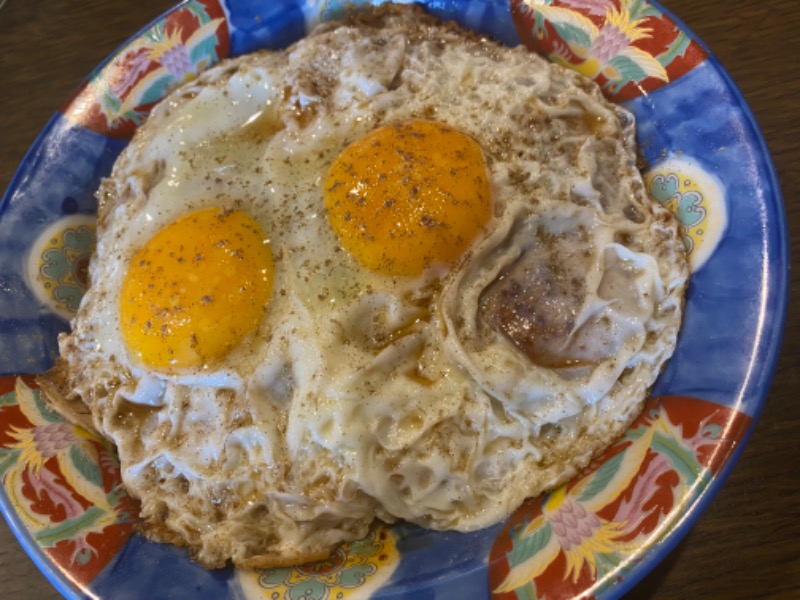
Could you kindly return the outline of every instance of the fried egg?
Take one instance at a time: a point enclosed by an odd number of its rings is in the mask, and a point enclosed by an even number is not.
[[[605,100],[594,84],[519,48],[510,49],[408,8],[389,8],[322,25],[284,52],[262,52],[225,61],[158,104],[101,186],[97,248],[90,267],[91,285],[68,334],[61,337],[59,363],[41,381],[44,392],[64,412],[117,444],[125,486],[141,503],[142,531],[153,539],[186,546],[205,567],[285,565],[323,557],[338,543],[363,537],[374,520],[406,520],[431,529],[473,530],[497,523],[529,498],[567,481],[628,426],[675,346],[688,272],[672,216],[647,198],[635,162],[633,116]]]

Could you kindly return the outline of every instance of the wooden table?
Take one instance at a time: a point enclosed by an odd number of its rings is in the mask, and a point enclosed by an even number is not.
[[[800,334],[800,311],[790,308],[782,354],[766,406],[739,463],[707,512],[674,552],[636,587],[629,597],[658,599],[701,598],[800,598]],[[173,4],[172,0],[139,0],[131,2],[44,0],[0,0],[0,190],[4,190],[25,152],[56,107],[67,97],[74,86],[102,59],[146,23]],[[796,45],[800,22],[797,0],[664,0],[666,5],[710,46],[738,84],[754,112],[769,145],[782,184],[792,242],[792,259],[800,258],[800,206],[794,197],[800,186],[800,61]],[[15,540],[4,521],[0,520],[0,594],[6,600],[33,600],[59,597]],[[791,275],[793,297],[800,293],[800,279],[796,271]]]

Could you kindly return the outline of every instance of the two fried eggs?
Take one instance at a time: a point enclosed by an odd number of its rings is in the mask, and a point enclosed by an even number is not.
[[[374,519],[403,519],[434,529],[470,530],[496,523],[529,497],[566,481],[627,427],[675,345],[688,273],[670,214],[648,200],[635,165],[632,116],[604,100],[594,85],[521,49],[505,48],[410,9],[394,8],[323,26],[285,52],[259,53],[225,62],[166,98],[153,112],[101,186],[97,249],[90,268],[91,285],[69,334],[60,339],[61,359],[42,384],[54,403],[87,413],[91,425],[118,445],[125,487],[142,502],[143,532],[155,539],[189,546],[195,559],[208,567],[290,564],[325,556],[336,543],[364,536]]]

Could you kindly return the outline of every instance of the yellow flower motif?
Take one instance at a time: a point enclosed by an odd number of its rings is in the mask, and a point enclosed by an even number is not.
[[[646,39],[651,36],[652,30],[641,25],[647,20],[646,18],[636,19],[632,19],[630,11],[627,3],[621,3],[621,9],[617,10],[613,7],[607,8],[606,15],[606,25],[614,28],[631,43],[642,39]]]
[[[148,59],[154,62],[161,62],[164,56],[178,48],[183,46],[182,40],[183,32],[182,28],[174,28],[171,33],[165,31],[160,39],[153,40],[146,45]]]
[[[174,14],[183,13],[194,17],[195,23],[184,22],[182,27],[169,17],[159,21],[126,46],[125,50],[92,79],[86,93],[80,97],[86,99],[86,107],[76,112],[92,110],[94,103],[111,131],[124,126],[124,121],[140,124],[152,105],[178,86],[196,78],[198,74],[219,60],[217,53],[218,31],[225,26],[225,18],[210,19],[203,7],[197,7],[194,2],[188,2]]]
[[[611,81],[621,83],[627,78],[614,67],[614,60],[621,58],[629,61],[639,69],[644,77],[651,77],[665,81],[670,81],[666,71],[653,55],[633,45],[637,41],[651,37],[652,30],[644,26],[646,18],[633,18],[630,8],[632,0],[621,0],[619,10],[609,2],[598,3],[596,9],[605,8],[605,21],[599,29],[589,18],[570,8],[550,5],[550,0],[526,0],[526,4],[548,21],[554,25],[567,26],[583,33],[581,37],[571,37],[563,40],[571,53],[581,61],[577,63],[571,62],[567,57],[568,52],[557,49],[548,57],[553,61],[593,79],[601,74]]]
[[[77,447],[82,454],[96,463],[98,459],[97,451],[90,440],[101,442],[77,426],[55,419],[44,405],[40,403],[33,391],[21,379],[17,379],[15,390],[18,405],[22,413],[33,425],[29,428],[11,427],[9,434],[15,441],[8,448],[21,450],[19,459],[7,475],[13,488],[21,487],[20,479],[23,471],[27,470],[34,477],[39,477],[46,462],[52,458],[56,460],[60,471],[67,482],[76,492],[106,513],[107,518],[101,521],[103,526],[114,521],[116,517],[101,483],[89,481],[76,463],[72,455],[73,449]],[[23,501],[21,495],[15,494],[17,505]],[[25,509],[21,514],[34,514]]]
[[[521,544],[535,536],[540,536],[547,541],[533,553],[512,567],[505,579],[493,591],[497,593],[510,592],[525,585],[541,575],[562,551],[566,559],[566,571],[565,576],[577,580],[583,567],[587,564],[593,578],[597,572],[596,556],[625,550],[629,544],[619,539],[625,532],[626,523],[603,520],[596,514],[615,500],[623,490],[627,488],[643,463],[655,431],[664,427],[659,421],[628,446],[613,477],[606,482],[602,490],[585,500],[580,500],[582,493],[593,480],[593,476],[581,479],[572,487],[562,486],[544,498],[541,513],[516,535]]]
[[[603,520],[593,512],[588,511],[583,504],[566,495],[566,489],[562,487],[549,496],[543,507],[543,512],[552,529],[554,537],[565,554],[567,563],[566,576],[572,576],[573,581],[577,581],[583,566],[588,564],[592,577],[596,577],[596,567],[595,558],[596,554],[612,552],[617,546],[616,540],[624,531],[624,524]]]

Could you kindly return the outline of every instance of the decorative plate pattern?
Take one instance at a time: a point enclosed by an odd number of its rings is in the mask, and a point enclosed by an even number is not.
[[[659,560],[700,515],[732,465],[763,402],[776,359],[786,306],[788,250],[780,196],[773,169],[749,110],[717,60],[658,3],[641,0],[434,0],[424,2],[432,13],[511,45],[523,44],[595,79],[612,100],[623,103],[637,118],[639,147],[650,166],[645,175],[649,194],[677,214],[693,268],[684,324],[675,354],[657,381],[646,410],[620,441],[573,481],[545,497],[530,500],[505,522],[475,533],[432,532],[401,523],[373,530],[369,538],[342,547],[328,562],[255,572],[200,569],[181,548],[151,543],[132,531],[137,505],[123,492],[112,448],[62,420],[42,403],[31,375],[48,369],[56,358],[56,335],[65,329],[85,282],[85,261],[91,243],[95,188],[154,104],[170,90],[221,59],[258,49],[284,47],[303,36],[310,26],[369,0],[188,0],[145,28],[95,71],[40,136],[0,205],[0,280],[9,292],[0,297],[0,504],[26,548],[63,594],[72,597],[116,598],[122,589],[131,597],[244,598],[292,599],[368,597],[505,598],[619,597]]]
[[[649,196],[668,208],[679,220],[679,232],[690,260],[691,272],[697,272],[711,255],[724,234],[728,221],[723,184],[712,174],[700,168],[695,161],[684,157],[667,159],[650,168],[645,174],[645,182]]]
[[[43,403],[32,382],[21,378],[5,377],[0,379],[0,472],[4,491],[15,513],[35,541],[56,565],[68,573],[77,584],[87,585],[117,554],[131,534],[138,509],[123,488],[114,449],[106,442],[63,420]]]
[[[62,111],[73,121],[91,130],[113,137],[129,138],[158,101],[173,89],[193,79],[201,72],[229,54],[228,28],[222,7],[213,0],[191,0],[165,16],[139,35],[88,80]]]
[[[258,571],[238,571],[238,580],[246,597],[250,599],[291,600],[298,598],[305,600],[337,600],[347,598],[363,597],[376,590],[389,579],[399,558],[395,534],[387,526],[377,526],[362,540],[341,545],[328,559],[294,567],[275,568]]]
[[[530,500],[509,519],[492,550],[489,575],[492,597],[498,599],[541,598],[566,600],[588,592],[593,594],[611,588],[638,564],[629,561],[632,546],[642,553],[658,544],[684,514],[687,503],[704,492],[739,439],[751,424],[749,417],[713,403],[682,397],[653,398],[624,436],[580,476],[568,484],[541,498]]]
[[[639,0],[513,0],[511,9],[520,38],[527,46],[547,56],[552,61],[569,67],[596,81],[611,99],[622,102],[655,90],[684,74],[706,58],[706,52],[667,15],[653,4]]]
[[[58,314],[68,319],[74,315],[82,297],[88,287],[88,264],[95,245],[95,217],[88,215],[71,215],[54,223],[47,228],[32,245],[28,265],[28,276],[32,289],[42,303]]]

